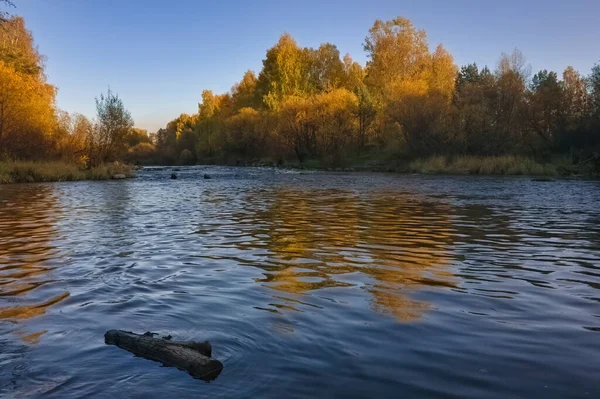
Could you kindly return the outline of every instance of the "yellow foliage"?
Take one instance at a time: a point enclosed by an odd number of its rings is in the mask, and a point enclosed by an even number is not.
[[[38,77],[18,72],[4,62],[0,60],[0,152],[7,151],[13,155],[26,157],[41,154],[34,154],[44,149],[34,146],[49,137],[52,131],[55,123],[54,103],[55,93],[54,86],[47,84]]]

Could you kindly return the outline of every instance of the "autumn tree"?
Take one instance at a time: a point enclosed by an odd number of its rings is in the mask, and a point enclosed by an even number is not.
[[[54,151],[57,157],[68,162],[73,162],[84,165],[87,161],[86,140],[92,133],[94,128],[92,123],[88,118],[81,114],[70,114],[64,111],[58,112],[57,123],[53,136],[54,144]]]
[[[243,108],[258,108],[262,100],[258,98],[257,91],[257,78],[254,71],[249,70],[244,73],[243,79],[240,82],[235,84],[231,90],[232,104],[233,110],[237,111]]]
[[[343,68],[344,74],[343,87],[351,91],[353,91],[358,87],[365,85],[365,72],[363,67],[359,63],[354,61],[350,55],[351,54],[346,54],[343,59]]]
[[[102,162],[106,162],[114,158],[116,150],[123,144],[126,137],[130,132],[134,125],[133,120],[129,112],[125,107],[121,99],[109,89],[106,95],[102,94],[96,100],[97,121],[92,133],[88,138],[89,153],[89,161],[91,165],[96,165]]]
[[[566,128],[568,130],[573,130],[578,126],[583,124],[589,113],[589,101],[587,89],[587,81],[569,65],[563,73],[563,102],[562,107],[564,111]]]
[[[230,117],[226,121],[226,133],[224,146],[227,153],[243,159],[254,158],[268,154],[268,140],[269,132],[265,125],[265,118],[254,108],[247,107],[239,110],[238,113]]]
[[[402,85],[411,85],[423,79],[425,70],[430,58],[425,31],[416,29],[410,21],[404,18],[399,17],[393,20],[384,22],[377,19],[365,40],[364,48],[369,58],[366,68],[366,80],[370,87],[384,97],[388,97]]]
[[[448,115],[456,74],[453,58],[442,46],[438,46],[433,54],[429,52],[425,31],[417,30],[409,20],[400,17],[388,22],[376,21],[365,40],[365,49],[369,58],[366,69],[366,81],[372,93],[376,94],[384,105],[388,128],[398,132],[406,151],[424,153],[439,150],[443,119]]]
[[[43,72],[43,58],[36,49],[31,34],[25,27],[23,19],[19,17],[14,17],[3,22],[0,28],[0,153],[17,158],[32,158],[45,156],[49,149],[49,139],[56,123],[54,105],[56,91],[55,87],[46,83],[46,78]]]
[[[341,59],[339,51],[335,45],[329,43],[321,44],[318,49],[307,49],[308,55],[308,68],[310,92],[320,92],[329,91],[341,87],[345,79],[344,65]]]
[[[294,39],[288,34],[284,34],[280,38],[277,44],[273,47],[267,50],[266,58],[263,62],[263,68],[259,75],[257,85],[257,92],[266,107],[270,109],[276,109],[286,96],[302,96],[310,92],[310,80],[308,72],[309,60],[309,53],[307,49],[303,49],[299,47]]]
[[[24,19],[20,17],[13,17],[2,23],[2,29],[0,29],[0,59],[7,65],[13,68],[17,73],[21,73],[37,77],[41,80],[45,80],[45,76],[43,76],[44,64],[44,58],[39,52],[34,43],[33,37],[30,31],[26,29]]]
[[[355,115],[358,102],[356,95],[344,88],[340,88],[316,95],[312,100],[309,117],[312,119],[312,127],[316,135],[316,146],[319,156],[324,164],[342,164],[343,160],[350,150],[351,145],[356,142],[357,122]]]
[[[277,117],[277,134],[287,152],[293,154],[301,163],[311,156],[315,155],[316,151],[316,132],[311,113],[311,102],[307,97],[293,96],[287,96],[283,100],[278,108]]]
[[[510,54],[503,53],[500,58],[496,72],[498,96],[497,103],[495,104],[496,118],[496,124],[497,128],[496,133],[501,139],[498,143],[497,151],[500,153],[509,151],[516,146],[523,143],[526,136],[527,128],[527,119],[526,98],[527,80],[530,73],[523,54],[516,49]]]
[[[197,126],[196,128],[200,137],[200,141],[199,145],[202,151],[206,153],[209,157],[213,156],[218,144],[217,139],[222,123],[231,112],[232,103],[230,94],[216,95],[210,90],[204,90],[202,93],[202,102],[198,105],[199,109]]]
[[[600,128],[600,64],[596,64],[592,69],[589,79],[590,103],[591,113],[596,127]]]

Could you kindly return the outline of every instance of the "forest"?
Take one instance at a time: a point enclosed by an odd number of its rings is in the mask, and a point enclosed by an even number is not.
[[[561,74],[546,69],[533,73],[519,49],[501,55],[494,69],[474,63],[458,68],[451,54],[441,45],[430,47],[425,32],[401,17],[388,21],[375,21],[365,38],[366,66],[354,61],[349,54],[342,56],[335,44],[325,43],[316,48],[301,47],[290,34],[284,33],[275,45],[267,50],[259,73],[248,70],[229,92],[218,94],[206,89],[199,95],[198,112],[192,115],[182,114],[152,134],[134,127],[134,121],[119,96],[109,90],[96,99],[97,115],[92,119],[80,114],[70,114],[57,108],[55,100],[57,88],[48,82],[44,68],[44,61],[21,17],[4,15],[0,20],[0,162],[45,161],[69,163],[84,169],[118,161],[133,164],[168,164],[291,165],[311,167],[372,167],[384,165],[427,165],[437,161],[442,172],[455,160],[503,159],[507,162],[530,162],[536,165],[559,163],[562,173],[577,172],[580,166],[597,168],[600,145],[600,64],[596,64],[587,76],[568,66]],[[470,172],[481,173],[485,171],[476,165]]]

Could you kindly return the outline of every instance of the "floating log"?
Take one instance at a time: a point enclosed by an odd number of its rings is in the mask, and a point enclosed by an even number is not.
[[[212,350],[209,342],[180,341],[172,341],[170,336],[162,338],[155,338],[153,333],[137,334],[130,332],[119,330],[108,330],[105,335],[105,343],[111,345],[115,345],[132,353],[140,357],[159,362],[166,366],[175,367],[181,370],[187,371],[193,377],[205,380],[211,380],[217,377],[223,369],[223,365],[220,361],[211,358]]]

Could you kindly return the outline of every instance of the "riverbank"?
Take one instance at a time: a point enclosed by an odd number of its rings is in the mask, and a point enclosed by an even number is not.
[[[126,164],[118,163],[104,164],[89,169],[83,168],[77,164],[57,161],[45,162],[19,161],[10,161],[6,162],[0,162],[0,184],[42,182],[74,181],[83,180],[107,180],[111,179],[133,177],[134,173],[134,167]]]
[[[361,159],[357,158],[337,167],[325,167],[316,159],[307,160],[303,163],[287,163],[280,166],[285,168],[315,170],[340,171],[350,172],[359,171],[403,173],[462,175],[511,175],[516,176],[520,175],[539,176],[593,176],[599,173],[600,166],[592,158],[577,165],[573,165],[569,159],[564,157],[554,159],[550,162],[541,163],[529,157],[508,155],[483,157],[475,156],[435,156],[416,159],[411,161],[395,159],[379,160],[366,156]],[[241,166],[275,166],[274,162],[266,160],[242,164]]]
[[[409,163],[408,168],[410,173],[436,174],[481,175],[520,175],[543,176],[563,176],[584,175],[591,172],[578,165],[573,165],[566,159],[558,159],[545,163],[540,163],[528,157],[516,156],[507,156],[486,157],[468,156],[451,157],[445,156],[437,156],[415,160]]]

